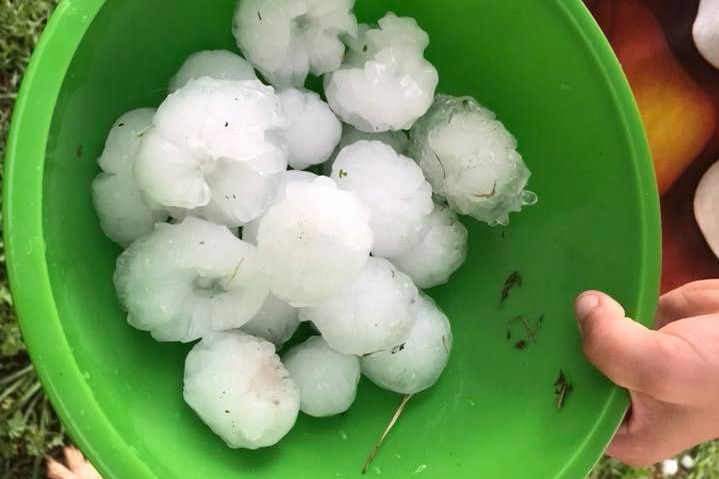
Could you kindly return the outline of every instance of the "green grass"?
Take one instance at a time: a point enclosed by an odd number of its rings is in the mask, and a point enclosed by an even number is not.
[[[0,239],[0,479],[20,479],[44,477],[42,462],[43,457],[54,452],[65,440],[62,428],[44,394],[27,356],[17,325],[5,272],[5,258],[3,246]],[[22,74],[48,15],[58,0],[0,0],[0,159],[4,158],[5,144],[11,111]],[[683,471],[677,478],[682,479],[719,479],[719,443],[709,443],[692,451],[692,455],[697,458],[697,465],[693,471]],[[613,460],[605,459],[591,475],[589,479],[633,479],[661,477],[657,468],[644,469],[631,469]]]

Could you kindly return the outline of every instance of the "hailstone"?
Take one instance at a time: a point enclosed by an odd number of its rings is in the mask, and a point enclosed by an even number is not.
[[[222,80],[234,80],[238,81],[249,80],[258,80],[253,68],[249,63],[240,56],[234,53],[224,50],[208,50],[198,52],[191,55],[187,58],[175,76],[171,79],[169,87],[170,91],[175,91],[185,86],[189,81],[198,79],[204,77],[209,77]]]
[[[348,410],[354,401],[356,396],[357,385],[361,376],[359,359],[355,356],[342,354],[332,350],[325,340],[319,336],[313,336],[301,344],[292,348],[283,356],[282,360],[292,379],[300,391],[300,410],[306,414],[317,417],[324,417],[340,414]]]
[[[354,192],[371,210],[370,225],[373,231],[374,243],[373,254],[383,257],[391,257],[400,255],[412,248],[420,241],[427,218],[433,209],[432,188],[425,179],[422,171],[412,159],[399,154],[388,145],[377,141],[358,141],[342,149],[333,163],[331,176],[337,183],[339,188]]]
[[[323,163],[329,159],[340,140],[342,129],[341,123],[334,114],[328,105],[314,92],[290,88],[280,93],[280,100],[290,123],[287,133],[287,138],[289,153],[289,165],[296,170],[301,170],[317,164]]]
[[[260,271],[255,247],[235,237],[227,228],[191,217],[178,224],[158,223],[152,233],[134,243],[118,257],[114,280],[120,301],[128,312],[127,321],[136,328],[149,331],[157,341],[193,341],[211,332],[222,331],[240,327],[253,318],[261,308],[269,292],[268,279]]]
[[[410,153],[418,162],[432,186],[436,195],[446,198],[450,206],[461,214],[466,214],[492,225],[509,223],[509,213],[520,211],[523,206],[536,203],[536,195],[524,189],[531,174],[517,150],[517,141],[491,111],[479,105],[473,98],[438,95],[431,109],[415,126],[411,132],[411,146]]]
[[[184,400],[205,423],[232,448],[256,449],[274,445],[284,437],[294,425],[299,412],[300,394],[276,353],[274,346],[268,342],[237,331],[211,334],[195,345],[186,358],[184,376]]]
[[[332,349],[345,354],[362,355],[375,353],[385,350],[391,351],[406,341],[415,323],[418,297],[418,290],[409,277],[395,268],[390,262],[382,258],[372,257],[367,262],[361,274],[349,285],[318,306],[300,309],[300,321],[312,321]]]
[[[446,283],[451,275],[463,264],[466,258],[468,232],[466,228],[458,219],[456,213],[446,206],[438,204],[426,221],[426,232],[418,244],[401,255],[389,259],[395,266],[410,277],[418,287],[425,289]]]
[[[401,346],[391,351],[383,351],[363,357],[361,363],[363,374],[379,386],[401,394],[414,394],[429,388],[437,381],[447,364],[453,341],[450,324],[446,316],[428,296],[421,294],[416,312],[416,322],[406,342]]]
[[[156,205],[150,207],[150,203],[138,189],[133,174],[133,169],[142,136],[151,125],[155,109],[137,109],[122,115],[114,124],[108,136],[104,150],[98,161],[102,171],[94,180],[92,186],[93,200],[100,222],[101,227],[106,236],[120,245],[125,247],[137,239],[151,232],[155,223],[165,220],[168,214]]]
[[[351,11],[355,0],[242,0],[238,5],[234,19],[233,32],[239,46],[248,60],[273,84],[280,87],[303,86],[308,73],[320,75],[336,70],[341,63],[346,48],[339,37],[344,35],[355,36],[357,32],[357,22]]]
[[[266,340],[273,343],[278,348],[282,346],[286,341],[290,339],[299,326],[299,310],[280,300],[270,293],[258,313],[240,329],[246,333]]]

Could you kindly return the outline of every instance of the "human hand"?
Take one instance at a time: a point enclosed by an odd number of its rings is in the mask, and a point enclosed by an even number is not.
[[[578,297],[575,306],[585,354],[591,363],[616,384],[629,390],[631,398],[631,408],[608,449],[607,454],[631,466],[645,466],[653,464],[699,444],[719,437],[719,280],[707,280],[688,284],[661,297],[654,331],[626,318],[624,309],[611,297],[596,291],[588,291]]]
[[[64,449],[65,465],[49,457],[47,463],[47,475],[49,479],[103,479],[93,466],[87,461],[79,450],[72,447],[67,447]]]

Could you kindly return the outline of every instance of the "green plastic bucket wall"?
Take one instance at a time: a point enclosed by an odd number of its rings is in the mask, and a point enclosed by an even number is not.
[[[642,322],[652,322],[658,289],[659,234],[657,197],[649,155],[636,107],[616,59],[589,14],[578,0],[358,0],[357,13],[362,21],[374,21],[387,11],[414,16],[432,37],[428,56],[439,69],[441,92],[472,95],[494,110],[519,139],[520,149],[533,173],[530,188],[539,194],[540,203],[513,217],[508,228],[492,228],[468,220],[470,247],[468,261],[446,286],[430,291],[452,320],[456,343],[448,369],[436,387],[413,398],[367,475],[387,477],[466,478],[580,478],[591,468],[614,433],[627,406],[626,394],[615,388],[584,360],[572,312],[573,297],[583,289],[600,288],[614,295]],[[113,291],[112,272],[119,249],[102,235],[91,203],[90,184],[98,170],[95,162],[113,120],[129,109],[160,104],[168,80],[188,54],[201,49],[234,48],[231,32],[233,0],[65,0],[57,9],[30,66],[17,106],[8,153],[5,192],[5,231],[11,281],[25,339],[45,387],[73,437],[108,479],[235,478],[314,478],[359,477],[363,460],[400,399],[363,380],[354,406],[345,416],[327,419],[300,418],[295,429],[276,447],[254,452],[230,450],[201,423],[181,399],[182,367],[189,345],[161,344],[127,325]],[[521,351],[506,341],[506,322],[517,315],[545,319],[536,343]],[[556,409],[553,384],[562,368],[575,387],[562,410]],[[497,302],[506,278],[517,270],[524,280],[500,309]]]

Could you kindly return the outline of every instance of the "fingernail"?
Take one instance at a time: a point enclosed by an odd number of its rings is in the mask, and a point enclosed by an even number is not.
[[[579,296],[576,302],[575,306],[575,310],[578,320],[578,325],[581,333],[583,333],[583,322],[588,315],[598,306],[600,300],[598,296],[594,294],[590,293],[586,293]]]

